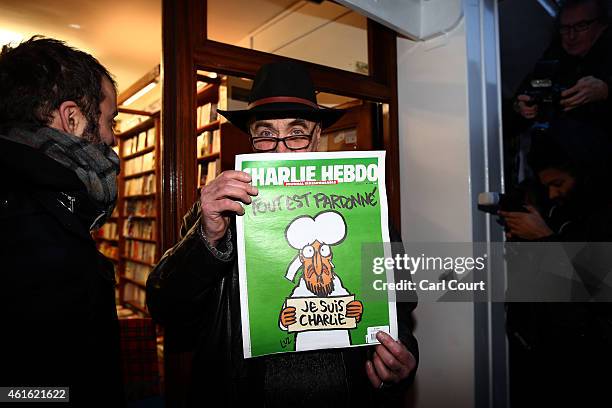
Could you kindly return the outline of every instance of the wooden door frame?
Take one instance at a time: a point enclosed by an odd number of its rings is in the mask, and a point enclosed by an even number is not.
[[[293,59],[239,47],[206,39],[206,0],[162,0],[162,40],[163,52],[162,71],[163,79],[162,116],[163,138],[161,153],[163,164],[161,185],[162,213],[162,251],[166,250],[173,246],[179,234],[182,217],[197,199],[196,184],[196,86],[196,70],[201,69],[252,78],[262,64]],[[389,214],[395,227],[398,232],[401,224],[400,203],[399,157],[397,82],[397,69],[396,32],[368,19],[368,43],[369,75],[363,75],[321,65],[300,61],[308,67],[315,85],[318,90],[389,104],[389,132],[380,147],[387,151],[386,167]]]

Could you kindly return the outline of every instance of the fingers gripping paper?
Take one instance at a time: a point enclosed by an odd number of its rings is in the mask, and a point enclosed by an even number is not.
[[[388,298],[384,301],[365,301],[360,295],[362,288],[361,248],[363,244],[380,243],[381,256],[387,255],[382,244],[389,241],[386,197],[384,152],[338,152],[328,153],[255,154],[237,156],[235,169],[249,173],[259,193],[245,209],[245,215],[237,218],[237,229],[242,328],[244,355],[248,358],[272,353],[367,345],[373,342],[368,333],[374,327],[386,327],[391,335],[397,339],[397,326],[394,303]],[[387,282],[393,282],[392,272],[386,276]]]

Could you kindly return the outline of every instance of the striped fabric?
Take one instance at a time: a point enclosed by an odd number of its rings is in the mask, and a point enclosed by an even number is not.
[[[114,208],[117,196],[117,177],[120,168],[119,158],[109,145],[101,143],[92,143],[84,139],[47,127],[42,127],[35,131],[27,130],[23,128],[13,127],[4,135],[0,134],[2,138],[34,148],[74,172],[86,187],[89,197],[99,210],[105,212],[106,216],[97,222],[97,227],[102,225],[111,214]]]

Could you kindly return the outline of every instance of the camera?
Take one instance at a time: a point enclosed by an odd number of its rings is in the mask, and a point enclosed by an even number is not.
[[[478,195],[478,210],[495,215],[497,215],[498,211],[515,212],[528,212],[524,205],[524,197],[520,194],[518,192],[513,194],[507,194],[496,192],[483,192]]]
[[[549,122],[560,115],[562,111],[560,103],[561,97],[561,93],[567,88],[561,85],[558,80],[560,68],[560,64],[558,60],[542,60],[537,63],[532,77],[529,83],[529,87],[523,93],[532,99],[527,103],[529,106],[538,105],[538,112],[537,121],[542,122]]]

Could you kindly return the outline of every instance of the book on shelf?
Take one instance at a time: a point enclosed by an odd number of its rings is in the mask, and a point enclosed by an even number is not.
[[[113,221],[110,221],[105,224],[98,230],[100,233],[99,237],[101,238],[112,239],[119,239],[119,231],[117,231],[117,223]]]
[[[118,246],[114,245],[109,244],[111,243],[105,242],[103,242],[99,244],[98,248],[101,253],[108,258],[114,259],[118,259],[119,255],[119,250]]]
[[[127,238],[147,239],[151,240],[155,239],[156,229],[156,224],[155,220],[143,220],[133,219],[130,217],[124,222],[124,230],[123,235]]]
[[[153,170],[155,165],[155,152],[151,152],[142,156],[142,169],[141,171]]]
[[[211,106],[210,118],[210,122],[213,122],[217,120],[219,116],[217,111],[218,107],[218,103],[212,103]]]
[[[146,147],[148,147],[155,146],[156,132],[156,128],[154,127],[149,129],[146,132]]]
[[[145,308],[146,295],[146,291],[142,288],[134,284],[128,282],[124,286],[123,291],[124,289],[124,299],[133,303],[142,308]]]
[[[125,182],[124,192],[126,197],[137,195],[155,193],[156,191],[155,174],[149,174],[143,176],[127,180]]]
[[[203,184],[204,180],[203,181],[203,176],[205,176],[205,172],[203,172],[204,166],[208,166],[207,165],[206,163],[199,163],[198,165],[197,184],[199,185]]]
[[[221,168],[220,159],[216,159],[209,162],[208,161],[207,167],[207,171],[206,175],[205,184],[209,184],[211,181],[215,179],[220,172],[220,166]]]
[[[152,264],[155,262],[156,248],[156,243],[149,243],[135,240],[131,240],[127,239],[125,242],[125,255],[129,258],[134,260],[138,260],[143,262]]]
[[[113,221],[109,221],[100,228],[95,232],[95,237],[100,238],[111,240],[115,240],[119,238],[117,227],[117,223]]]
[[[201,127],[213,121],[212,117],[213,105],[211,102],[198,106],[197,111],[197,128]],[[216,114],[216,108],[215,111]]]
[[[144,185],[143,194],[155,193],[156,191],[156,178],[154,174],[152,174],[143,177],[144,182],[143,180]]]
[[[125,156],[133,153],[132,148],[133,144],[131,139],[132,138],[124,140],[124,141],[122,145],[122,155]]]
[[[124,275],[128,278],[141,283],[145,284],[147,278],[152,269],[150,266],[145,265],[129,261],[126,261]]]
[[[223,84],[219,86],[219,101],[217,105],[217,108],[221,110],[227,110],[227,85]],[[223,116],[219,115],[219,119],[223,122],[225,122],[225,118]]]
[[[131,175],[145,171],[153,170],[155,167],[155,152],[153,151],[143,155],[124,161],[123,165],[124,169],[124,174],[127,176]]]
[[[147,137],[146,131],[138,134],[137,139],[137,151],[141,151],[145,149],[146,147],[146,142],[147,140],[146,135]]]
[[[207,131],[197,136],[197,147],[198,157],[201,157],[207,155],[211,153],[211,132]]]
[[[220,129],[217,129],[212,132],[212,134],[211,153],[219,153],[220,151],[220,138],[221,136]]]
[[[155,145],[155,128],[151,128],[141,132],[137,135],[129,138],[126,138],[123,142],[123,147],[122,151],[124,156],[131,155],[150,147]]]
[[[131,200],[124,202],[124,213],[126,217],[132,216],[151,217],[156,216],[155,198],[145,198],[145,199]]]

